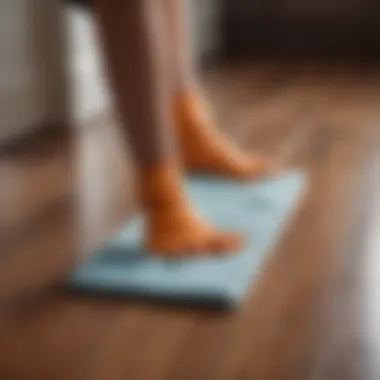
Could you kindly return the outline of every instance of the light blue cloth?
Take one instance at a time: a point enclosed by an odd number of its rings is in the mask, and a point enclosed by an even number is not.
[[[155,257],[142,249],[141,244],[142,220],[135,220],[131,222],[99,251],[75,270],[69,282],[75,289],[119,295],[155,298],[185,302],[205,302],[234,308],[242,302],[253,281],[257,278],[287,221],[294,211],[303,192],[306,178],[302,173],[292,172],[282,174],[275,178],[255,183],[239,183],[221,180],[200,178],[189,180],[188,187],[191,198],[205,217],[220,228],[243,233],[247,239],[247,244],[242,252],[219,257],[186,259],[178,261],[169,261]]]

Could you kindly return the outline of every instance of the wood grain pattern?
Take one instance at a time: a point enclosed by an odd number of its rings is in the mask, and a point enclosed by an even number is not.
[[[10,380],[93,379],[122,380],[230,380],[234,379],[281,380],[313,379],[368,380],[378,378],[379,330],[377,299],[379,265],[376,259],[376,227],[380,219],[373,212],[378,200],[379,186],[376,170],[378,143],[380,72],[368,66],[259,61],[255,63],[233,64],[206,75],[205,84],[223,128],[246,147],[274,155],[287,164],[306,170],[310,177],[310,186],[305,200],[244,306],[233,313],[155,305],[137,301],[77,296],[58,286],[76,260],[78,251],[87,251],[98,244],[127,218],[133,206],[133,196],[130,191],[130,159],[111,118],[107,117],[80,128],[74,137],[37,141],[0,158],[0,203],[2,211],[0,242],[0,378]]]

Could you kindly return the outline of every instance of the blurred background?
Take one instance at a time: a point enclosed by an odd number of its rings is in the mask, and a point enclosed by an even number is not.
[[[378,301],[380,263],[377,258],[380,184],[378,179],[380,72],[379,68],[380,26],[380,2],[373,0],[187,0],[194,56],[201,79],[223,130],[245,148],[274,156],[287,165],[307,172],[310,179],[309,191],[300,211],[274,253],[274,259],[244,307],[234,315],[202,310],[173,309],[136,301],[107,300],[103,298],[74,296],[61,288],[62,283],[80,256],[88,254],[128,218],[135,205],[131,191],[129,150],[120,137],[120,126],[112,109],[112,97],[108,89],[92,10],[80,1],[49,0],[1,0],[0,13],[0,380],[130,379],[275,379],[369,380],[379,378],[380,323]]]

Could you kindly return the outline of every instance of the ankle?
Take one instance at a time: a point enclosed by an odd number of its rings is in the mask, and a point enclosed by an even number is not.
[[[185,197],[183,185],[182,172],[180,165],[174,162],[163,162],[163,163],[140,169],[139,177],[137,182],[139,187],[138,192],[143,208],[148,212],[153,213],[164,212],[169,209],[176,207],[185,203]]]

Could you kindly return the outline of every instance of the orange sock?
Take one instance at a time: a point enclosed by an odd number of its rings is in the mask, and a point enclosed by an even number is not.
[[[238,249],[242,243],[242,239],[236,235],[219,232],[207,224],[194,210],[185,196],[182,184],[181,172],[177,165],[170,163],[164,163],[141,171],[139,181],[141,200],[147,216],[146,245],[148,249],[162,255],[175,257],[188,254],[196,254],[221,253]]]
[[[261,156],[248,154],[238,149],[225,138],[217,129],[214,122],[211,117],[211,112],[208,108],[206,102],[202,100],[196,92],[189,91],[185,91],[176,94],[174,98],[174,115],[178,129],[178,135],[183,162],[188,170],[198,172],[210,173],[243,180],[253,179],[268,174],[274,170],[274,166]]]

